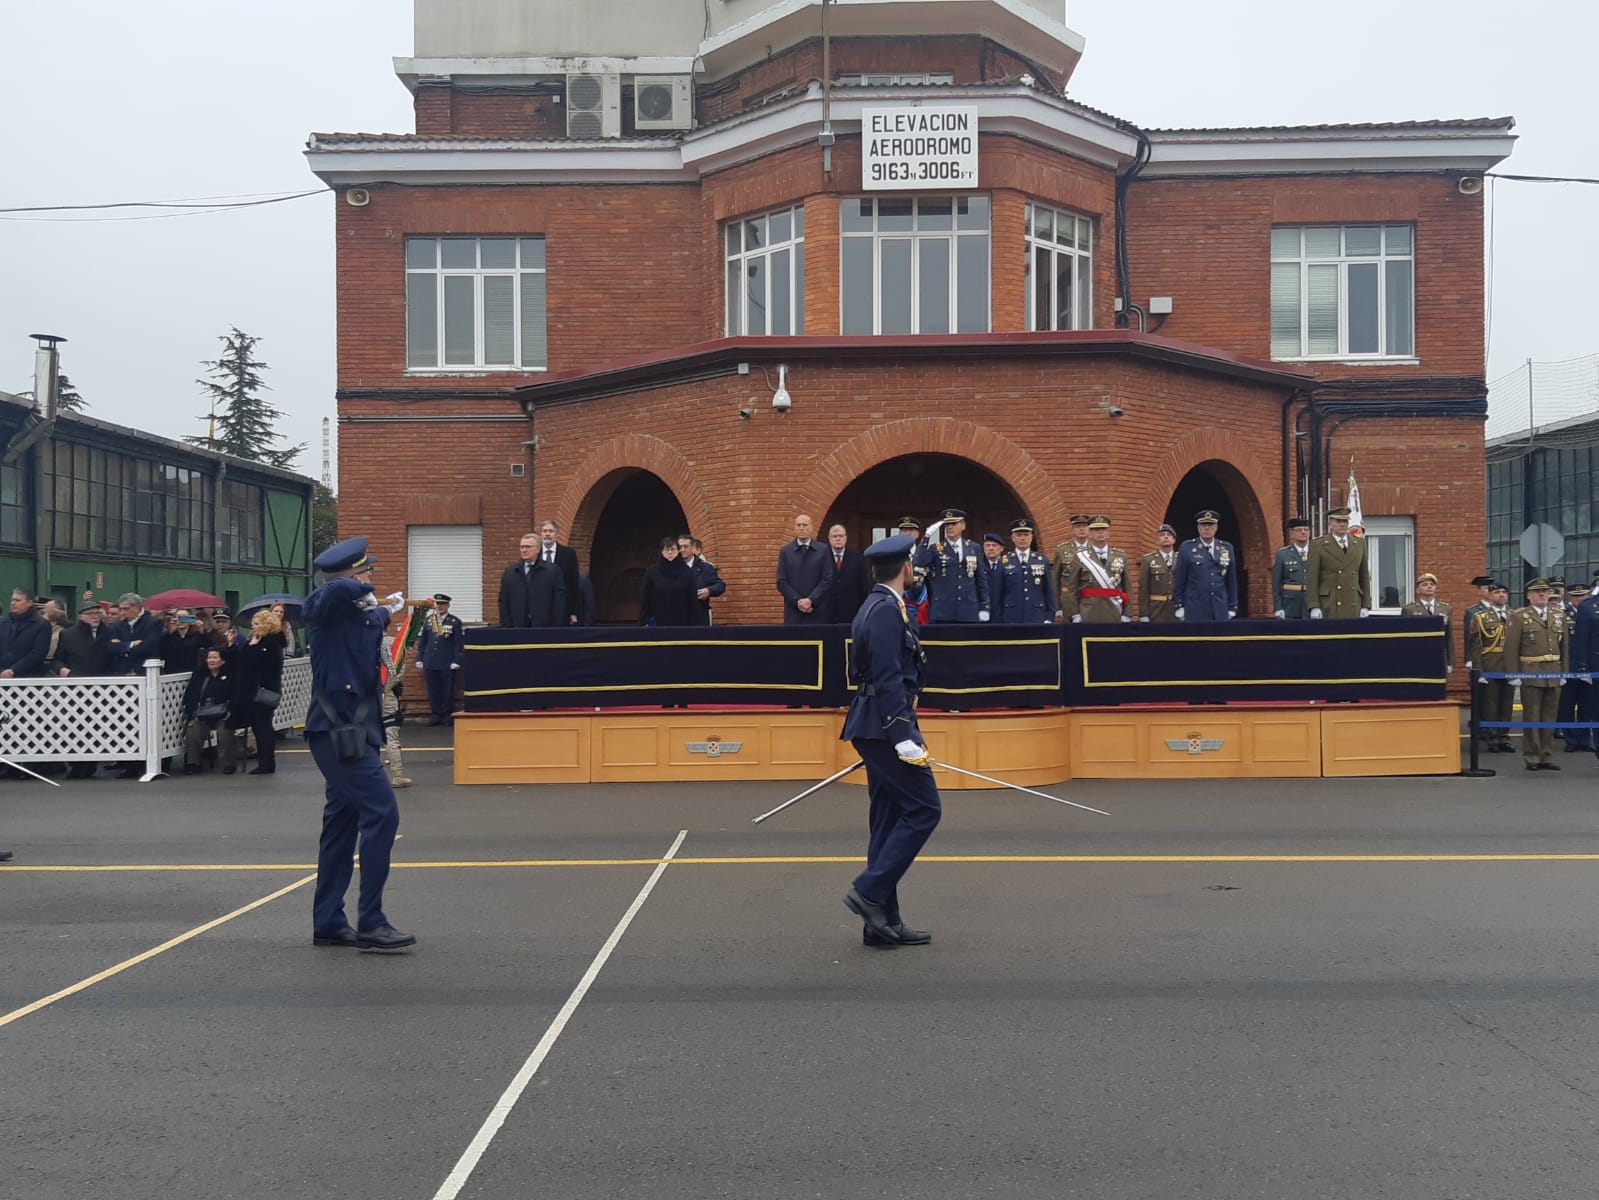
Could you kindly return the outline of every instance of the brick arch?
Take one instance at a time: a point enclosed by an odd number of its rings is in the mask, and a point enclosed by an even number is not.
[[[569,542],[582,548],[585,560],[598,519],[617,484],[630,471],[643,470],[658,476],[678,499],[695,535],[707,544],[708,553],[715,544],[714,520],[711,508],[688,461],[672,445],[652,435],[635,433],[619,435],[592,448],[578,463],[557,504],[555,517],[570,531]]]
[[[1231,488],[1227,488],[1233,506],[1253,543],[1262,547],[1274,545],[1265,516],[1273,491],[1258,470],[1259,451],[1228,431],[1213,426],[1193,430],[1177,440],[1150,474],[1141,529],[1155,529],[1165,518],[1166,507],[1181,480],[1192,470],[1208,462],[1218,461],[1231,467],[1247,486],[1249,495],[1233,496]],[[1179,529],[1180,539],[1193,536],[1192,531]]]
[[[980,424],[949,418],[907,418],[876,425],[837,448],[809,471],[807,488],[797,496],[798,510],[829,511],[836,498],[857,478],[873,468],[894,459],[917,454],[944,454],[970,460],[992,471],[1016,493],[1029,516],[1047,530],[1063,530],[1069,527],[1067,507],[1045,469],[1016,443]]]

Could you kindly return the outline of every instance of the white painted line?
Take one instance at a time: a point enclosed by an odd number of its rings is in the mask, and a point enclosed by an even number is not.
[[[527,1059],[499,1098],[446,1179],[434,1195],[433,1200],[455,1200],[568,1023],[685,839],[688,830],[681,830],[617,924]]]

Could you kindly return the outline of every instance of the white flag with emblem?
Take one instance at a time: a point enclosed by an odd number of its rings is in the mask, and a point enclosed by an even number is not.
[[[1360,494],[1354,471],[1352,459],[1350,474],[1348,478],[1348,489],[1346,505],[1350,511],[1350,525],[1363,527],[1364,525]]]

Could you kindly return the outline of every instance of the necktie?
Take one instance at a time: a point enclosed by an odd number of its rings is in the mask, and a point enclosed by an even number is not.
[[[1347,539],[1341,537],[1337,539],[1340,549],[1347,550]]]
[[[1430,601],[1426,605],[1426,610],[1429,615],[1435,615],[1433,605]]]
[[[544,553],[544,560],[548,563],[553,564],[554,558],[554,547],[547,547]]]
[[[525,562],[522,565],[522,573],[526,579],[530,573],[530,564]]]
[[[798,544],[801,549],[808,549],[810,544],[808,540],[800,540]]]
[[[842,565],[842,552],[835,554],[835,565],[836,569],[841,571]]]

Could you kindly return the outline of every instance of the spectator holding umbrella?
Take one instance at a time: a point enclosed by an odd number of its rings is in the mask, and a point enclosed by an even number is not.
[[[281,619],[269,609],[259,609],[251,619],[249,640],[235,646],[235,688],[228,723],[230,730],[249,730],[254,733],[257,747],[257,766],[248,773],[255,775],[275,773],[275,747],[274,714],[281,697],[284,646]]]

